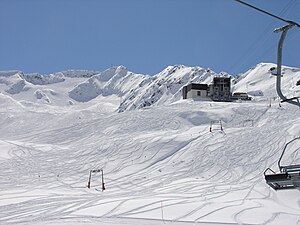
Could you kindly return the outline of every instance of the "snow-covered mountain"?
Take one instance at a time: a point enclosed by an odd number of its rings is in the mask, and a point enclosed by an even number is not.
[[[239,92],[240,91],[249,92],[247,93],[254,96],[277,97],[275,86],[276,75],[275,77],[270,70],[271,68],[275,68],[276,64],[265,63],[261,63],[247,71],[247,72],[236,77],[234,82],[233,91]],[[282,67],[282,88],[283,92],[287,97],[296,96],[300,96],[300,89],[298,84],[297,86],[297,81],[300,80],[300,69],[298,68]]]
[[[153,76],[133,73],[123,66],[112,67],[102,72],[94,71],[64,71],[48,75],[32,74],[25,74],[19,71],[0,72],[0,91],[19,101],[32,104],[41,103],[52,105],[64,106],[85,103],[95,99],[100,96],[102,97],[113,96],[119,99],[118,111],[121,112],[128,110],[138,109],[153,105],[159,105],[168,104],[177,101],[182,98],[181,88],[190,82],[203,83],[211,83],[214,76],[228,75],[224,73],[218,74],[210,69],[205,69],[198,67],[189,67],[181,65],[177,65],[168,67],[159,73]],[[241,75],[233,77],[232,92],[247,92],[253,96],[259,96],[267,98],[276,96],[274,85],[275,76],[271,74],[270,69],[276,65],[264,63],[258,65]],[[299,90],[296,85],[296,81],[300,80],[300,69],[283,67],[283,88],[289,96],[298,94]]]
[[[124,224],[132,225],[165,224],[179,225],[198,224],[300,224],[300,195],[298,190],[275,191],[266,184],[263,173],[269,167],[278,172],[277,162],[286,143],[300,135],[299,107],[285,103],[279,108],[275,87],[275,77],[269,70],[276,65],[263,63],[242,74],[232,78],[232,92],[248,92],[253,97],[253,101],[233,102],[197,101],[190,99],[182,100],[181,88],[189,82],[210,83],[214,75],[229,76],[225,73],[218,74],[209,69],[178,65],[169,67],[154,76],[133,73],[123,66],[113,67],[103,71],[64,71],[48,75],[26,74],[20,71],[0,72],[0,224],[37,225],[70,224],[80,225],[87,224],[111,225]],[[299,96],[300,69],[283,67],[283,93],[289,96]],[[282,161],[283,165],[300,164],[300,140],[288,146]],[[87,188],[90,170],[104,171],[105,192],[101,190],[102,173],[92,173],[91,188]],[[213,121],[221,121],[223,130],[218,123],[209,129]]]

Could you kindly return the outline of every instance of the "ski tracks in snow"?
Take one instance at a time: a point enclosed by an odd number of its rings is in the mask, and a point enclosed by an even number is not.
[[[215,131],[209,132],[209,124],[212,118],[206,113],[199,114],[193,107],[188,121],[181,115],[186,109],[181,105],[168,106],[151,110],[143,110],[96,118],[86,118],[58,128],[54,126],[40,133],[35,131],[19,136],[19,140],[6,140],[12,147],[9,159],[0,162],[1,192],[8,196],[0,198],[0,222],[19,222],[41,220],[50,220],[60,217],[77,216],[89,214],[105,217],[137,217],[160,219],[162,210],[167,221],[191,221],[195,223],[232,222],[240,224],[251,223],[271,224],[289,215],[294,220],[298,215],[293,208],[282,207],[282,212],[263,213],[274,197],[271,190],[264,184],[263,171],[270,166],[274,166],[285,143],[289,138],[286,133],[291,126],[287,123],[278,123],[279,118],[288,121],[294,112],[286,113],[285,109],[271,109],[260,106],[256,108],[250,104],[243,108],[233,105],[231,116],[225,118],[225,132]],[[89,169],[103,169],[107,190],[103,193],[96,190],[100,184],[101,175],[95,175],[90,190],[86,188]],[[254,120],[254,126],[243,126],[243,121],[250,118]],[[202,119],[203,123],[190,124],[196,122],[194,116],[208,116]],[[259,215],[256,220],[248,220],[255,215]],[[41,193],[36,196],[32,193]]]

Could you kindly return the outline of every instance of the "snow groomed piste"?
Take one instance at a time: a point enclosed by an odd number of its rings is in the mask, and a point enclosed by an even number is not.
[[[233,88],[235,92],[247,90],[254,100],[227,103],[221,102],[185,100],[180,99],[180,87],[169,89],[164,84],[170,86],[172,81],[180,82],[195,73],[195,68],[176,66],[176,72],[163,71],[154,78],[140,85],[141,78],[119,69],[111,69],[117,74],[105,72],[105,79],[98,74],[88,77],[79,73],[75,76],[53,75],[51,79],[59,76],[61,81],[53,83],[49,80],[43,84],[34,85],[21,77],[18,72],[1,72],[0,117],[1,150],[0,155],[0,224],[163,224],[298,224],[300,216],[299,211],[300,193],[296,188],[277,192],[267,185],[263,174],[266,168],[271,168],[276,172],[277,163],[286,144],[300,135],[299,108],[294,106],[273,100],[276,95],[274,88],[275,77],[268,71],[274,64],[260,64],[236,78]],[[283,88],[285,93],[297,94],[300,88],[296,84],[300,77],[300,69],[284,67]],[[280,165],[299,165],[299,141],[293,141],[286,149]],[[87,99],[82,84],[91,85],[98,90],[99,95],[88,101],[78,102],[72,98],[77,92],[77,98]],[[90,171],[104,169],[105,191],[101,187],[101,172],[92,174],[90,190],[87,186]],[[152,106],[136,109],[146,100],[151,102],[151,96],[161,90]],[[117,113],[121,101],[136,107],[129,108],[121,113]],[[213,128],[210,133],[211,121],[222,121],[222,130]],[[201,79],[202,74],[209,81],[209,75],[197,67],[198,75],[194,75],[194,79]],[[43,98],[37,98],[36,90],[43,94]],[[122,83],[123,91],[119,92],[118,83]],[[124,95],[120,102],[120,92]],[[122,71],[122,77],[117,71]],[[123,88],[128,86],[128,92]],[[15,94],[9,94],[12,89]],[[135,97],[130,99],[133,92]]]

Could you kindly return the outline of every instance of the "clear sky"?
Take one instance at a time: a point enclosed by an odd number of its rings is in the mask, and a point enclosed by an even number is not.
[[[277,46],[280,34],[274,34],[272,29],[285,25],[285,23],[251,9],[232,0],[0,0],[0,70],[21,70],[27,73],[33,72],[48,73],[69,69],[84,69],[101,71],[113,65],[123,65],[133,72],[148,74],[156,74],[169,65],[180,64],[210,68],[218,72],[225,71],[233,75],[245,71],[260,62],[276,62]],[[247,2],[284,18],[300,23],[300,0],[244,0]],[[284,48],[283,64],[289,66],[300,67],[300,28],[293,28],[288,34]]]

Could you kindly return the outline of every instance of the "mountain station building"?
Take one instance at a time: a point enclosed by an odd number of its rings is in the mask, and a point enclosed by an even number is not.
[[[231,87],[231,78],[229,77],[214,77],[212,87],[212,100],[217,101],[230,101],[231,99],[231,91],[230,93]]]
[[[183,99],[187,99],[191,98],[196,99],[211,99],[214,101],[231,101],[231,77],[214,77],[211,85],[206,84],[192,83],[185,86],[182,88]]]
[[[208,85],[206,84],[202,84],[192,83],[185,86],[184,86],[182,90],[183,90],[183,99],[196,98],[208,98]]]

